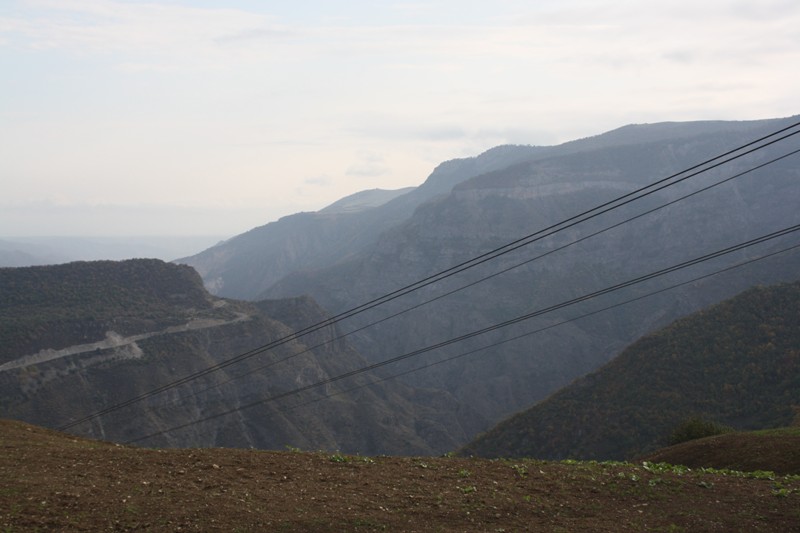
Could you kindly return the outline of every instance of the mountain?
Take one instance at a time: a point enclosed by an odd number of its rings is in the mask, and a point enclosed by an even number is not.
[[[49,264],[64,262],[64,258],[53,250],[43,246],[38,246],[29,242],[9,240],[0,240],[0,267],[14,267],[29,266]]]
[[[378,207],[350,214],[301,213],[255,229],[185,261],[198,269],[208,287],[220,294],[253,300],[308,296],[335,315],[473,258],[792,124],[794,118],[739,122],[670,123],[628,126],[594,137],[550,147],[501,146],[475,157],[442,163],[421,186]],[[509,253],[340,323],[350,342],[371,363],[381,363],[609,287],[800,222],[799,158],[787,157],[752,172],[755,165],[764,164],[794,148],[791,139],[760,150]],[[636,339],[679,318],[757,285],[797,280],[800,256],[795,250],[708,279],[700,277],[790,245],[791,236],[541,315],[437,350],[407,357],[385,370],[416,391],[448,398],[449,415],[463,435],[473,436],[603,365]],[[696,278],[695,282],[584,319],[576,317]],[[677,202],[682,196],[740,174],[737,178]]]
[[[331,266],[373,244],[383,232],[408,219],[419,205],[449,191],[453,185],[471,176],[506,165],[510,161],[524,159],[534,148],[505,146],[492,149],[480,157],[446,162],[439,165],[426,182],[419,187],[397,191],[399,195],[383,204],[355,209],[340,209],[342,205],[353,205],[353,200],[375,195],[367,191],[345,198],[318,212],[299,213],[285,217],[227,240],[196,255],[180,259],[175,262],[192,266],[200,273],[209,291],[220,296],[253,300],[285,276],[299,270],[308,270]]]
[[[250,303],[221,299],[207,293],[193,268],[154,260],[73,262],[52,267],[0,268],[0,415],[56,428],[208,368],[292,334],[295,328],[324,321],[328,316],[309,298]],[[153,435],[141,443],[162,446],[221,446],[279,448],[289,445],[309,449],[324,449],[366,453],[438,453],[453,448],[463,434],[432,408],[417,404],[414,393],[399,383],[372,383],[373,377],[358,377],[264,403],[262,399],[305,387],[368,364],[339,334],[335,326],[331,326],[222,369],[73,427],[75,434],[121,442]],[[254,405],[226,417],[218,414],[250,404]]]
[[[320,213],[330,214],[339,213],[353,213],[381,206],[386,203],[413,190],[414,187],[402,188],[404,189],[392,190],[374,189],[359,192],[341,199],[318,212]]]
[[[624,459],[651,452],[666,444],[672,430],[690,417],[700,417],[743,430],[787,426],[794,421],[800,399],[800,282],[766,287],[753,288],[734,298],[682,319],[637,341],[601,369],[576,381],[537,405],[508,419],[464,447],[461,453],[482,456],[531,457],[553,459]]]
[[[79,261],[108,260],[120,260],[145,257],[169,260],[202,250],[222,240],[221,236],[128,236],[122,237],[98,236],[29,236],[27,237],[11,237],[0,240],[0,267],[15,267],[45,265]]]
[[[738,160],[680,186],[666,190],[450,278],[348,320],[342,330],[355,332],[351,342],[372,362],[386,360],[596,291],[799,222],[798,158],[790,158],[580,242],[593,233],[671,201],[694,189],[734,175],[783,152],[776,147],[763,150],[755,160]],[[643,126],[610,133],[631,144],[618,144],[592,139],[557,154],[505,167],[464,180],[447,193],[420,205],[409,219],[382,233],[374,244],[330,267],[291,273],[258,296],[271,298],[308,294],[332,313],[339,313],[544,228],[781,127],[785,121],[732,124],[703,125],[697,135],[692,124],[652,126],[675,137],[651,142],[650,126]],[[402,373],[490,345],[494,346],[455,362],[439,364],[402,377],[411,386],[450,393],[458,404],[473,407],[480,417],[455,415],[468,435],[487,429],[502,419],[537,402],[582,375],[596,369],[637,338],[684,315],[731,296],[751,286],[796,279],[800,256],[794,252],[591,317],[572,322],[573,317],[757,256],[763,248],[701,265],[681,275],[677,274],[585,302],[394,365],[393,373]],[[370,324],[515,266],[512,270],[364,330]],[[567,321],[564,325],[512,342],[518,335]]]

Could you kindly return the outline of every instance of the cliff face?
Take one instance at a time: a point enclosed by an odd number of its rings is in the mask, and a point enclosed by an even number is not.
[[[795,118],[746,122],[667,123],[624,127],[598,136],[551,147],[499,147],[473,158],[442,163],[422,186],[383,205],[353,214],[304,213],[252,231],[189,260],[216,291],[254,300],[309,295],[331,313],[342,312],[539,230],[791,124]],[[369,363],[380,362],[605,288],[790,225],[800,222],[799,162],[795,155],[651,213],[647,211],[753,168],[797,147],[795,139],[760,151],[554,235],[341,323],[341,330]],[[800,256],[792,252],[579,320],[581,316],[787,245],[785,239],[569,307],[385,367],[385,372],[413,389],[419,404],[443,413],[457,424],[448,434],[472,436],[601,366],[637,338],[679,317],[722,300],[756,284],[796,280]],[[199,259],[216,254],[221,258],[211,268]]]
[[[340,325],[347,332],[520,264],[505,273],[355,334],[353,343],[369,361],[381,361],[595,291],[799,222],[800,189],[796,186],[800,168],[795,156],[565,248],[559,248],[700,188],[749,169],[797,146],[771,147],[635,203],[426,288]],[[779,128],[782,122],[644,126],[628,128],[572,145],[465,180],[446,194],[420,205],[408,220],[384,232],[373,245],[327,269],[294,272],[262,294],[272,297],[308,294],[333,313],[345,310],[577,214],[621,194],[684,169]],[[391,371],[399,374],[426,365],[426,369],[401,378],[414,387],[448,393],[458,402],[478,412],[478,416],[453,414],[468,435],[484,430],[499,420],[538,401],[582,375],[599,367],[631,342],[657,327],[757,284],[796,280],[800,258],[792,252],[604,313],[552,327],[598,309],[708,273],[767,250],[761,247],[556,312],[397,364]],[[443,364],[428,366],[490,345],[494,346]],[[511,340],[528,331],[546,329],[537,335]]]
[[[524,159],[540,150],[535,148],[507,146],[494,149],[480,157],[451,161],[441,164],[422,186],[407,190],[374,207],[366,206],[353,210],[339,208],[350,203],[346,198],[318,212],[298,213],[254,229],[219,244],[199,254],[175,261],[193,267],[200,273],[209,291],[219,296],[253,300],[285,276],[295,272],[329,267],[374,244],[381,233],[407,220],[418,206],[442,194],[446,194],[455,184],[486,171],[505,166],[511,161]]]
[[[5,332],[28,342],[6,343],[0,366],[0,416],[56,427],[155,389],[291,334],[294,328],[325,320],[325,313],[309,298],[251,304],[215,298],[204,291],[199,278],[191,269],[158,261],[138,261],[86,263],[19,269],[0,269],[0,285],[3,289],[3,315],[24,318]],[[357,377],[272,401],[263,401],[366,365],[366,361],[343,340],[327,343],[339,334],[333,326],[244,361],[71,428],[77,434],[121,442],[130,441],[156,446],[230,446],[280,449],[288,445],[308,449],[340,450],[355,453],[437,453],[454,448],[459,437],[458,428],[432,409],[416,405],[411,392],[400,384],[371,384],[372,376]],[[47,331],[50,323],[56,328],[47,336],[36,332]],[[253,406],[224,416],[216,416],[249,405]],[[288,324],[270,317],[276,313],[282,315]],[[116,303],[104,306],[92,305],[103,301]],[[59,322],[58,316],[72,315]]]

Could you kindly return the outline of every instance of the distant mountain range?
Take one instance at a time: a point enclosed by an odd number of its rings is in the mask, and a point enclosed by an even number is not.
[[[461,454],[489,457],[533,457],[545,459],[630,459],[668,445],[671,431],[691,417],[722,423],[743,430],[782,427],[796,422],[800,399],[800,282],[763,288],[754,288],[734,298],[682,319],[637,341],[601,369],[576,381],[535,406],[508,419],[464,447]]]
[[[136,258],[156,258],[164,260],[172,260],[190,253],[196,253],[223,240],[222,236],[150,236],[142,237],[130,236],[126,237],[56,236],[30,236],[28,237],[0,238],[0,267],[16,267],[59,264],[74,261],[111,260],[120,260]]]
[[[259,356],[138,403],[122,416],[102,416],[74,429],[85,435],[123,441],[152,432],[151,444],[322,448],[365,453],[434,454],[460,447],[510,415],[531,407],[580,377],[597,370],[637,339],[678,319],[757,285],[799,280],[800,252],[785,250],[799,241],[791,235],[590,298],[591,294],[800,222],[800,157],[777,158],[798,147],[794,138],[763,149],[450,277]],[[457,265],[794,123],[795,118],[758,121],[677,123],[628,126],[598,136],[550,147],[500,146],[475,157],[441,163],[420,187],[397,191],[367,191],[345,198],[318,212],[295,214],[246,232],[171,265],[152,260],[84,263],[0,270],[0,414],[52,427],[203,369]],[[257,403],[268,397],[394,359],[398,362],[280,400]],[[714,275],[720,271],[774,252],[770,258]],[[256,402],[253,407],[224,417],[217,414]],[[778,423],[782,417],[761,414],[761,422]]]
[[[179,262],[194,266],[214,294],[253,300],[309,295],[331,314],[340,313],[590,209],[792,124],[797,117],[762,121],[669,123],[627,126],[601,135],[551,147],[501,146],[475,157],[441,163],[422,185],[381,205],[353,213],[300,213],[260,227]],[[791,138],[554,235],[341,323],[342,332],[354,332],[347,338],[370,363],[380,362],[527,314],[800,222],[800,157],[788,157],[630,222],[621,223],[701,188],[748,171],[797,147],[797,140]],[[681,317],[732,296],[754,285],[797,280],[800,257],[795,251],[577,321],[572,318],[785,247],[790,237],[566,308],[432,352],[410,358],[385,369],[414,389],[445,394],[456,409],[449,413],[466,435],[476,435],[508,416],[538,402],[580,376],[597,369],[638,338]],[[511,341],[520,334],[545,328],[541,333]],[[475,354],[443,362],[479,348]],[[471,285],[446,297],[441,295]]]

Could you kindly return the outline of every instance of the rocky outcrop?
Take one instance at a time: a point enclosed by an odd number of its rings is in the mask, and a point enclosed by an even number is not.
[[[221,256],[211,272],[195,261],[207,284],[251,300],[309,295],[331,313],[344,311],[573,216],[581,212],[786,126],[796,119],[741,122],[671,123],[627,126],[605,134],[552,147],[500,146],[476,157],[442,163],[420,187],[381,206],[352,215],[300,214],[254,230],[204,254]],[[765,162],[797,146],[776,145],[574,227],[341,323],[340,328],[369,363],[381,362],[609,286],[800,221],[797,157],[789,158],[652,213],[645,212]],[[442,349],[414,356],[385,369],[413,389],[421,403],[447,413],[459,428],[453,435],[475,435],[507,416],[538,401],[608,361],[629,343],[658,327],[756,284],[794,280],[800,264],[797,254],[787,254],[590,317],[572,320],[579,316],[768,251],[760,248],[567,308]],[[370,324],[396,314],[394,318],[365,329]],[[644,215],[617,227],[612,226],[639,215]]]
[[[139,260],[0,270],[7,293],[2,310],[4,316],[23,316],[17,336],[36,338],[35,353],[5,349],[0,370],[0,416],[57,428],[132,398],[146,397],[130,405],[69,428],[77,435],[152,446],[229,446],[280,449],[286,446],[369,454],[388,453],[434,454],[453,449],[462,437],[457,426],[431,407],[416,404],[414,393],[400,383],[379,383],[375,375],[362,375],[316,387],[316,384],[368,364],[332,326],[286,343],[152,396],[148,392],[290,336],[295,328],[326,320],[326,314],[309,298],[252,304],[218,299],[204,292],[199,278],[187,267],[150,260]],[[66,299],[72,299],[72,325],[88,319],[97,324],[125,324],[129,330],[123,333],[107,330],[104,336],[75,344],[73,331],[62,327],[66,334],[38,337],[34,334],[63,312]],[[114,298],[129,313],[124,322],[109,313],[118,307],[101,308],[90,303]],[[20,295],[15,307],[11,279],[20,287],[28,287],[30,280],[49,280],[37,290]],[[138,283],[154,288],[148,295],[136,290]],[[94,287],[93,294],[80,296],[80,288]],[[302,394],[291,394],[292,390],[307,388]]]
[[[355,317],[340,327],[354,332],[353,343],[371,361],[381,361],[519,316],[799,222],[800,189],[796,187],[800,164],[792,157],[580,242],[576,241],[696,190],[749,169],[793,148],[775,146],[568,230],[382,306],[381,310]],[[326,269],[294,272],[262,294],[272,297],[308,294],[333,313],[348,309],[570,217],[623,193],[674,173],[779,128],[788,122],[764,122],[636,126],[568,146],[460,182],[449,193],[420,205],[408,220],[384,232],[376,242],[351,258]],[[392,370],[411,386],[451,394],[457,405],[470,406],[479,416],[456,417],[467,435],[486,429],[498,420],[532,404],[609,360],[628,344],[653,329],[756,284],[795,280],[800,260],[797,254],[788,254],[588,318],[572,321],[577,316],[710,272],[766,251],[763,247],[575,306],[399,363]],[[460,291],[364,330],[368,324],[463,287]],[[473,282],[511,268],[508,272],[467,288]],[[543,332],[513,341],[515,337],[540,328]],[[434,364],[476,350],[481,350],[446,363]],[[627,142],[617,145],[610,141],[621,135]],[[406,373],[418,367],[427,367],[423,371]]]

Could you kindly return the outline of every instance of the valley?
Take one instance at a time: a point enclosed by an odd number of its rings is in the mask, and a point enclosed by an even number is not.
[[[505,419],[537,405],[606,365],[631,345],[684,317],[730,298],[752,287],[796,282],[800,259],[791,229],[798,224],[798,164],[791,152],[792,118],[760,121],[677,123],[628,126],[597,136],[552,147],[502,146],[475,157],[441,163],[420,187],[352,195],[323,210],[289,216],[218,244],[197,255],[171,263],[150,259],[80,262],[49,266],[0,269],[0,341],[0,416],[71,430],[81,436],[156,446],[225,446],[281,449],[286,446],[365,454],[436,455],[461,449]],[[495,447],[481,449],[480,455],[620,459],[651,450],[670,428],[699,409],[698,404],[678,407],[657,424],[638,414],[634,425],[651,432],[648,446],[539,449]],[[743,144],[748,150],[651,191],[618,204],[616,199],[638,194],[661,176],[683,176],[683,170]],[[788,414],[773,415],[765,402],[751,415],[722,420],[740,430],[789,424]],[[698,261],[692,259],[783,229],[785,235]],[[781,389],[784,410],[799,402],[794,384]],[[770,137],[784,131],[782,141],[749,148],[754,139]],[[732,377],[721,385],[744,391],[743,377]],[[653,276],[649,274],[686,261],[690,267]],[[624,375],[628,383],[642,380],[632,371]],[[544,429],[556,441],[554,421]]]

